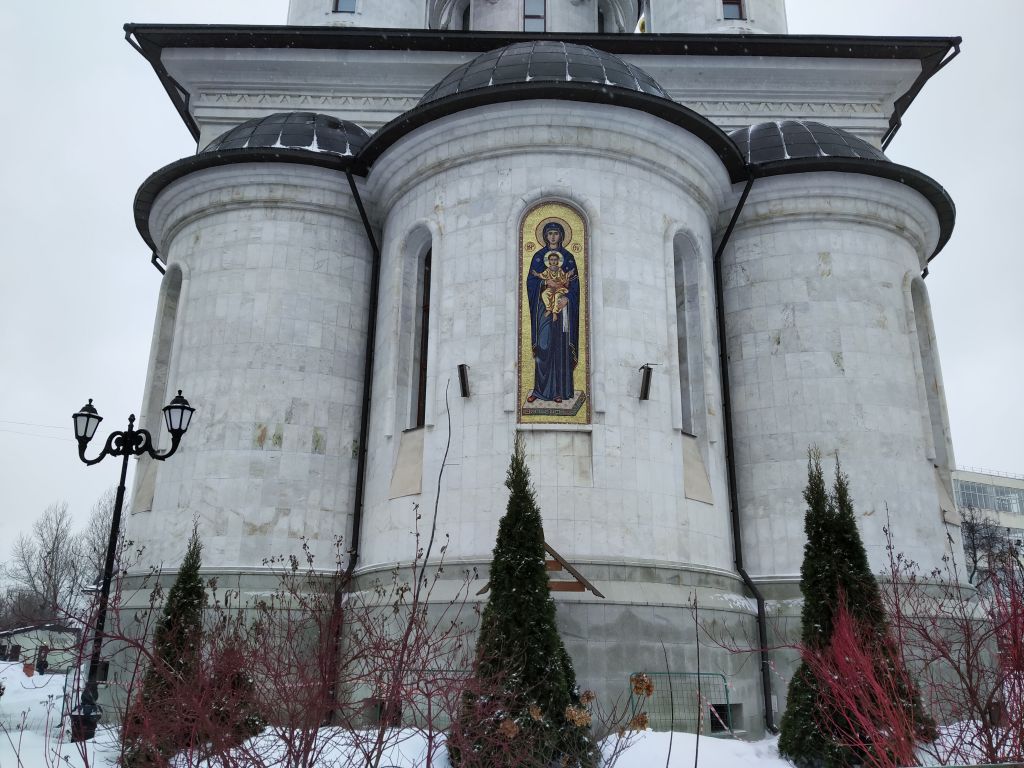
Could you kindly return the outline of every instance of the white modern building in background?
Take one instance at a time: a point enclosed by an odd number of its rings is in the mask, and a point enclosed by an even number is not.
[[[959,537],[950,470],[953,458],[925,277],[952,230],[955,208],[939,183],[883,154],[917,93],[957,50],[959,39],[787,36],[784,0],[549,0],[292,0],[286,27],[128,25],[129,40],[149,62],[197,143],[197,153],[157,171],[139,189],[134,215],[163,278],[141,425],[159,431],[159,407],[180,387],[198,410],[175,461],[139,463],[128,532],[152,565],[179,563],[193,519],[198,518],[207,570],[246,589],[265,577],[264,558],[309,545],[329,570],[335,535],[346,538],[356,579],[367,580],[412,557],[414,505],[429,511],[440,491],[438,529],[448,535],[447,570],[486,569],[506,499],[503,480],[517,433],[525,443],[549,543],[599,590],[557,594],[559,622],[582,683],[610,694],[621,691],[631,671],[664,669],[663,645],[676,672],[695,671],[694,600],[706,620],[756,642],[769,612],[797,615],[808,446],[843,459],[872,563],[881,568],[886,505],[900,550],[921,563],[935,563]],[[785,689],[749,659],[706,647],[701,667],[729,678],[735,726],[755,733],[777,721]]]
[[[1024,552],[1024,475],[961,467],[952,471],[956,505],[964,518],[976,523],[994,526],[1005,540],[1006,544],[1014,549],[1019,558]],[[967,540],[969,535],[965,532],[965,550],[973,543]]]

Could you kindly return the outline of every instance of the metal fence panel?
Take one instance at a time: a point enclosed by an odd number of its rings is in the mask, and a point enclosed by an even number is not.
[[[706,733],[731,732],[733,728],[728,686],[724,675],[714,673],[662,672],[638,672],[630,676],[631,693],[630,700],[631,714],[635,716],[642,712],[646,713],[648,727],[662,732],[668,730]],[[649,694],[643,691],[647,681]]]

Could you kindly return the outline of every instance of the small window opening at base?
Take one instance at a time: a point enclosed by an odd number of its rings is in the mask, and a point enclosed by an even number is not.
[[[740,726],[742,717],[742,704],[709,704],[709,717],[710,733],[718,733],[741,730]]]
[[[723,0],[723,18],[729,20],[741,20],[745,19],[743,4],[742,0]]]
[[[357,0],[335,0],[334,7],[334,12],[339,13],[356,13],[356,4]]]

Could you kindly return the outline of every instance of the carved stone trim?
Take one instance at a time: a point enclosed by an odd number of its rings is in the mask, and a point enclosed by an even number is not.
[[[886,112],[878,102],[842,102],[838,103],[825,101],[816,102],[806,101],[756,101],[748,100],[726,101],[690,101],[672,94],[678,102],[704,115],[723,114],[783,114],[790,113],[795,117],[848,115],[850,114],[886,116]]]
[[[344,108],[360,109],[389,110],[399,113],[415,107],[419,100],[417,96],[389,96],[282,93],[232,92],[201,92],[192,99],[192,106],[196,108],[212,108],[216,106],[243,107],[278,106],[287,109],[300,109],[318,105],[329,106],[335,109]]]
[[[219,107],[234,108],[270,108],[286,110],[325,108],[336,110],[386,111],[396,115],[415,107],[420,99],[416,96],[372,95],[278,92],[263,93],[243,91],[225,92],[201,91],[192,100],[193,109],[211,110]],[[692,101],[677,96],[678,102],[704,115],[789,115],[796,119],[844,116],[866,116],[884,118],[887,112],[879,102],[855,102],[739,100]]]

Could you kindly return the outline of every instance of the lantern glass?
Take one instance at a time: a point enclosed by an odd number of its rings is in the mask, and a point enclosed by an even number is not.
[[[164,407],[163,411],[167,428],[173,434],[184,434],[188,429],[192,415],[195,409],[190,406],[188,402],[182,395],[180,389],[177,396],[173,398],[170,404]]]
[[[73,421],[76,438],[87,442],[92,439],[102,419],[98,414],[90,399],[88,403],[77,413],[73,414]]]

